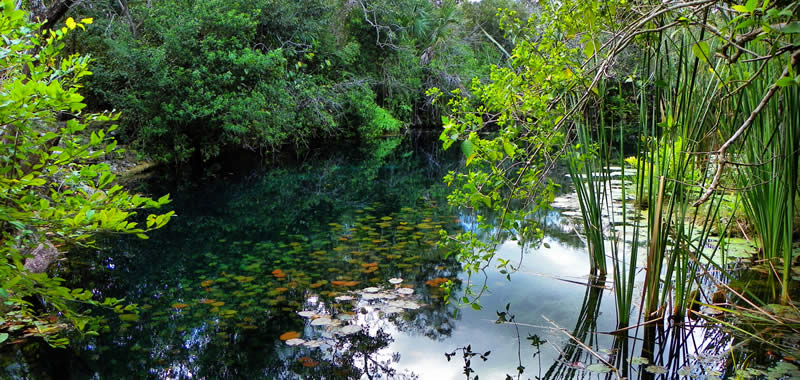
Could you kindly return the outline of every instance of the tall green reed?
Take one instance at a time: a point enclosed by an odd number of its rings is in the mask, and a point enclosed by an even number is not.
[[[740,161],[735,174],[736,182],[742,190],[745,211],[757,234],[762,259],[767,260],[770,266],[780,268],[780,296],[783,303],[788,302],[792,260],[792,237],[794,226],[795,202],[797,191],[798,161],[800,154],[800,86],[788,86],[780,89],[755,118],[745,135],[734,161]],[[730,72],[737,80],[748,81],[755,70],[759,70],[763,73],[737,94],[729,98],[732,107],[740,108],[739,117],[724,122],[722,127],[731,133],[739,127],[752,110],[757,108],[785,67],[778,62],[771,62],[764,64],[753,62],[734,66]],[[777,294],[777,288],[773,282],[773,292]]]

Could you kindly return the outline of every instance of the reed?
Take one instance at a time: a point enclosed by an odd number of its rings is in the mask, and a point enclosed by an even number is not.
[[[776,298],[779,287],[782,303],[788,302],[791,273],[791,260],[793,221],[797,188],[798,160],[800,156],[800,138],[798,131],[800,124],[800,86],[787,86],[777,90],[776,94],[755,117],[743,140],[735,160],[744,163],[737,166],[736,175],[737,184],[742,190],[745,211],[756,232],[762,258],[781,270],[781,276],[778,280],[779,286],[773,286]],[[749,111],[757,108],[767,92],[774,86],[774,78],[780,77],[784,68],[778,61],[762,65],[755,63],[736,65],[731,72],[738,80],[747,80],[754,70],[760,70],[763,74],[751,82],[749,86],[730,99],[731,104],[740,108],[739,117],[727,121],[723,126],[730,134],[749,117]]]

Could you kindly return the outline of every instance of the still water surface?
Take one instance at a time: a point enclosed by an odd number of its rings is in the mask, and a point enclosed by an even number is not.
[[[484,379],[516,378],[520,366],[524,367],[522,378],[606,378],[584,369],[598,360],[570,343],[567,331],[610,360],[613,336],[601,333],[615,330],[613,295],[607,289],[586,286],[589,267],[585,249],[572,230],[573,222],[554,211],[542,216],[547,246],[523,247],[509,239],[497,253],[520,269],[511,278],[490,269],[485,279],[490,291],[482,297],[482,311],[446,304],[439,284],[450,279],[457,296],[467,280],[458,263],[436,244],[441,229],[451,232],[469,227],[469,215],[447,208],[440,180],[449,160],[408,148],[386,161],[330,158],[315,164],[263,170],[195,185],[155,183],[148,189],[156,194],[171,190],[177,217],[147,240],[112,238],[105,240],[106,249],[88,253],[69,268],[73,281],[102,295],[121,298],[138,305],[138,310],[105,311],[112,323],[100,337],[77,340],[71,372],[73,378],[241,379],[270,378],[373,378],[464,379],[464,348],[487,357],[472,356],[468,366]],[[496,323],[500,312],[513,317],[513,323]]]

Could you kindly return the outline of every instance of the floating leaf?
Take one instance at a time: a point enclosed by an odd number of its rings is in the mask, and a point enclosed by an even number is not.
[[[328,317],[319,317],[321,318],[314,319],[311,323],[312,326],[325,326],[331,324],[332,320]]]
[[[600,363],[590,365],[585,369],[591,372],[598,373],[605,373],[609,372],[613,369],[612,368],[604,364]]]
[[[360,332],[361,331],[361,327],[357,325],[347,325],[338,330],[341,335],[349,335]]]
[[[664,374],[668,372],[668,371],[665,367],[657,365],[650,365],[645,368],[645,371],[655,374]]]
[[[121,314],[120,316],[119,314],[119,319],[123,321],[130,322],[135,322],[139,320],[139,315],[135,314]]]
[[[395,285],[399,284],[403,282],[403,279],[401,278],[392,278],[388,280],[389,283]]]
[[[634,357],[630,359],[630,364],[634,366],[643,365],[649,364],[649,359],[644,357]]]
[[[324,342],[320,340],[309,340],[302,344],[305,346],[311,348],[316,348],[321,346]]]
[[[317,366],[320,363],[316,361],[309,357],[305,356],[298,359],[298,363],[299,361],[304,367],[308,367],[308,368]],[[306,344],[308,343],[307,341]]]
[[[283,341],[287,341],[293,339],[299,338],[300,337],[300,333],[295,331],[289,331],[284,333],[279,336],[279,339]]]
[[[296,346],[305,343],[305,340],[297,338],[293,339],[286,340],[286,344],[290,346]]]
[[[397,288],[397,293],[401,294],[402,295],[410,295],[414,293],[414,290],[410,288],[399,288],[398,290]]]

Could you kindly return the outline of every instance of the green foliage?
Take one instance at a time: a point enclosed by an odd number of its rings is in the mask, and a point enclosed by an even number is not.
[[[623,0],[607,2],[540,2],[540,8],[524,23],[514,11],[501,11],[501,26],[514,45],[509,67],[492,67],[489,82],[473,81],[472,99],[460,92],[448,102],[450,114],[443,118],[443,147],[460,144],[467,168],[445,178],[453,188],[451,205],[502,215],[499,222],[478,214],[475,229],[450,238],[457,242],[466,268],[474,274],[494,263],[494,248],[518,228],[506,220],[527,221],[525,213],[516,211],[545,208],[550,195],[544,186],[546,170],[566,151],[573,151],[571,170],[580,201],[594,262],[602,259],[604,242],[613,249],[614,277],[621,323],[626,325],[631,307],[635,269],[639,220],[634,222],[634,243],[621,242],[618,236],[605,236],[601,223],[613,222],[613,213],[598,201],[606,190],[606,179],[591,179],[599,171],[606,174],[624,159],[610,153],[618,142],[618,153],[626,152],[625,142],[635,144],[635,156],[627,161],[637,169],[635,190],[642,204],[648,205],[646,224],[641,226],[648,240],[647,271],[643,292],[645,319],[660,318],[673,299],[676,317],[682,317],[701,266],[712,265],[713,254],[704,252],[711,233],[726,234],[717,218],[730,188],[748,198],[751,219],[759,219],[765,244],[773,245],[768,259],[783,260],[782,293],[787,298],[791,274],[791,242],[798,167],[796,115],[799,52],[797,48],[797,3],[749,1],[729,7],[722,2],[692,3],[670,2],[632,5]],[[745,164],[731,177],[733,162]],[[624,237],[627,219],[620,224]]]
[[[91,87],[99,104],[107,104],[124,111],[123,134],[144,151],[163,161],[182,163],[192,158],[208,161],[227,151],[245,149],[266,153],[289,147],[304,151],[316,139],[332,136],[343,138],[378,136],[398,130],[400,123],[386,123],[386,115],[376,112],[371,115],[360,111],[379,108],[369,87],[336,70],[352,62],[355,46],[349,44],[339,51],[327,29],[330,25],[330,10],[320,5],[308,10],[302,5],[273,4],[268,1],[246,2],[212,1],[188,6],[171,2],[159,2],[147,9],[137,36],[127,31],[118,32],[119,36],[105,39],[104,58],[99,64]],[[328,22],[314,21],[314,16],[303,17],[304,12],[319,12]],[[291,17],[299,18],[297,26],[285,25]],[[369,127],[351,123],[349,119],[358,119]],[[293,33],[303,33],[300,38],[293,38]],[[278,10],[285,11],[285,15],[274,14]],[[360,134],[366,128],[369,136]]]
[[[488,2],[484,5],[446,1],[438,5],[426,0],[335,2],[320,0],[299,3],[273,0],[259,0],[248,2],[215,0],[203,3],[147,2],[101,2],[84,10],[99,19],[87,34],[72,38],[72,48],[90,52],[99,59],[89,86],[90,106],[122,110],[120,139],[163,162],[209,161],[229,151],[248,150],[269,153],[281,150],[307,151],[331,142],[357,144],[365,151],[374,150],[377,157],[385,155],[396,142],[382,140],[404,126],[439,124],[439,110],[424,93],[430,87],[467,90],[467,78],[488,76],[488,64],[501,64],[505,58],[495,43],[512,46],[497,29],[496,6],[505,2]]]
[[[172,217],[172,212],[160,215],[148,215],[145,227],[129,220],[142,208],[156,208],[169,202],[168,196],[155,200],[129,193],[114,183],[115,177],[101,160],[116,153],[116,142],[108,136],[116,127],[117,114],[84,114],[83,96],[78,93],[81,78],[91,74],[88,70],[89,58],[78,55],[58,56],[64,46],[64,36],[72,29],[91,23],[91,18],[77,22],[70,17],[62,29],[37,33],[39,25],[29,23],[27,12],[16,10],[13,0],[1,2],[0,32],[4,37],[0,47],[0,59],[4,68],[0,93],[0,162],[0,225],[1,231],[0,293],[3,340],[15,341],[31,337],[42,337],[54,346],[67,344],[62,332],[73,327],[82,333],[95,334],[101,321],[82,312],[79,304],[118,305],[119,299],[96,300],[90,290],[65,288],[62,279],[43,273],[31,273],[24,266],[34,248],[51,245],[57,247],[75,244],[92,245],[92,234],[99,232],[132,233],[145,237],[144,232],[163,226]],[[66,123],[58,120],[58,113],[70,116]]]

